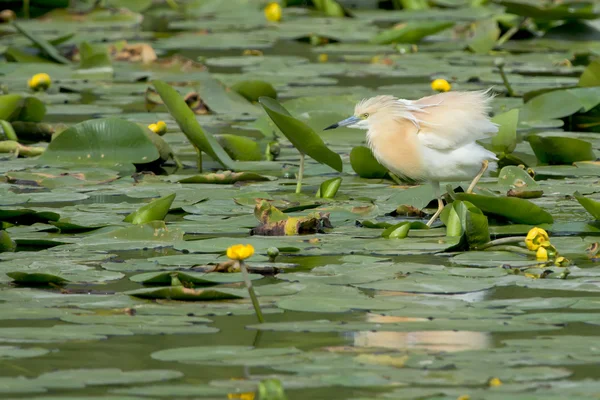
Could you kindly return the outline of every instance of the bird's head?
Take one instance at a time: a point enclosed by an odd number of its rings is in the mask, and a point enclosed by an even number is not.
[[[362,100],[356,104],[353,116],[338,122],[324,129],[326,130],[333,129],[340,127],[345,127],[368,130],[374,121],[384,118],[389,115],[393,115],[394,108],[397,104],[397,98],[389,95],[382,95]]]

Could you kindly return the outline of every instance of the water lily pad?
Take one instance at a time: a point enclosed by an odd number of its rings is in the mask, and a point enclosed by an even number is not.
[[[159,154],[157,149],[146,135],[141,127],[136,124],[124,120],[113,118],[105,118],[86,121],[75,125],[60,133],[49,145],[47,149],[39,159],[44,162],[58,164],[63,163],[94,164],[111,167],[137,163],[141,164],[150,162],[159,158]]]

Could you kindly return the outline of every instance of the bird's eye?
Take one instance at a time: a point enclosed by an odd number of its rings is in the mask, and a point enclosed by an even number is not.
[[[362,118],[365,119],[366,119],[370,116],[369,115],[368,113],[364,113],[363,115],[362,113]]]

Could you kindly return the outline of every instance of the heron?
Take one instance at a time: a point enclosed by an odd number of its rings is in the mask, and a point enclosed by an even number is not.
[[[381,95],[361,100],[355,106],[354,115],[325,128],[326,130],[344,127],[367,130],[366,141],[375,158],[391,172],[418,182],[430,182],[439,207],[426,226],[431,227],[443,210],[444,206],[440,191],[440,182],[451,182],[472,180],[466,192],[471,193],[484,174],[497,170],[497,155],[477,143],[477,140],[493,137],[498,131],[498,125],[492,122],[489,116],[490,106],[493,97],[489,89],[477,91],[449,91],[428,96],[415,100],[402,99],[391,95]]]

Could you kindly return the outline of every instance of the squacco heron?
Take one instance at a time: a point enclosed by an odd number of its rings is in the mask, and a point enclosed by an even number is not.
[[[401,99],[388,95],[382,95],[360,101],[355,107],[353,116],[325,128],[332,129],[343,126],[367,130],[366,136],[367,142],[377,160],[391,172],[421,182],[430,182],[438,203],[438,209],[427,223],[430,228],[445,207],[440,192],[440,181],[454,182],[473,179],[466,192],[471,193],[479,180],[485,173],[497,169],[497,156],[480,145],[475,141],[493,136],[498,132],[498,126],[491,121],[488,114],[492,97],[488,91],[458,91],[441,93],[414,100]]]

